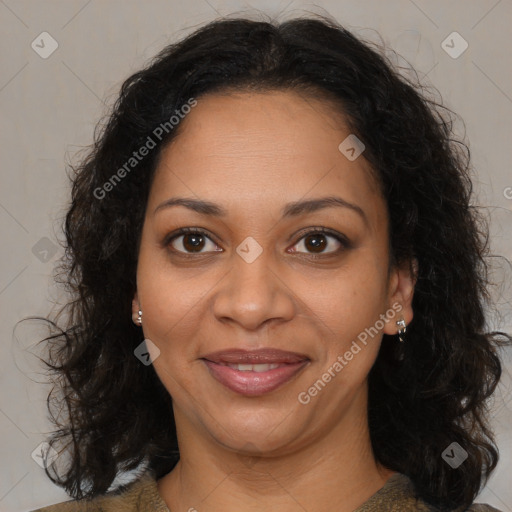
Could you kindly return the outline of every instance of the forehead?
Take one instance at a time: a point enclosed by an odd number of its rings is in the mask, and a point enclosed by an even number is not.
[[[208,142],[208,148],[196,148],[203,151],[227,150],[226,156],[236,157],[246,155],[245,147],[255,151],[261,146],[258,156],[263,157],[277,144],[282,150],[292,150],[293,154],[283,153],[283,157],[299,156],[315,150],[319,153],[328,146],[333,150],[332,143],[345,134],[350,133],[342,113],[329,102],[295,91],[272,90],[258,93],[246,92],[229,92],[211,93],[199,98],[197,106],[180,122],[178,133],[169,146],[180,145],[182,150],[193,143]],[[241,155],[232,155],[233,150],[239,151]]]
[[[340,111],[333,109],[332,103],[291,91],[270,91],[262,93],[215,93],[200,97],[196,106],[181,121],[174,139],[162,150],[149,202],[166,199],[166,195],[185,194],[190,197],[197,196],[226,204],[245,200],[250,204],[256,194],[266,204],[339,192],[349,201],[366,203],[365,208],[382,216],[382,200],[370,166],[363,155],[351,162],[338,147],[351,133]]]

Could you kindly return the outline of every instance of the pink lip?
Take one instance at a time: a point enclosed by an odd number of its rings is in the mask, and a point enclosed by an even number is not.
[[[252,351],[247,351],[235,349],[207,355],[203,359],[213,377],[219,382],[234,392],[247,396],[258,396],[273,391],[290,380],[308,364],[309,360],[306,356],[294,353],[271,349],[264,349]],[[239,370],[231,367],[226,364],[279,364],[279,367],[261,372]]]

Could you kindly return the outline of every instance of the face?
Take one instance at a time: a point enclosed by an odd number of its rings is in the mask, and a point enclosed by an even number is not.
[[[133,313],[141,309],[144,335],[161,351],[152,363],[159,377],[172,397],[178,434],[188,432],[218,446],[238,451],[251,446],[256,451],[279,453],[305,446],[365,408],[368,374],[378,354],[382,333],[397,334],[396,321],[402,317],[410,323],[413,282],[406,270],[389,269],[387,208],[363,156],[351,160],[337,148],[351,133],[329,104],[291,92],[261,93],[213,94],[202,97],[182,122],[179,135],[163,150],[149,195],[140,248]],[[287,352],[255,355],[245,366],[234,366],[241,351],[253,351],[270,348]],[[233,359],[216,360],[214,353],[229,350]],[[186,199],[190,203],[170,204],[175,199]]]

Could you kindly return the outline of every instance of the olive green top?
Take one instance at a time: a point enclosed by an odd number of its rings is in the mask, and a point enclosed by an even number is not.
[[[68,501],[35,510],[31,512],[170,512],[158,491],[155,477],[150,472],[146,472],[135,481],[121,486],[116,490],[88,501]],[[415,497],[413,482],[406,476],[396,472],[387,481],[385,485],[353,512],[438,512],[438,509],[432,507]],[[466,512],[500,512],[499,510],[488,505],[473,504]]]

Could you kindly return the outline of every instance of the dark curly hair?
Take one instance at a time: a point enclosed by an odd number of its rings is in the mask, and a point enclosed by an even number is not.
[[[177,43],[165,47],[147,66],[124,81],[119,97],[95,133],[94,142],[80,163],[72,167],[72,200],[65,218],[65,253],[55,274],[73,298],[50,323],[53,330],[47,338],[48,362],[55,384],[46,402],[56,428],[48,442],[60,453],[68,451],[66,470],[58,471],[63,455],[45,469],[50,479],[75,499],[90,498],[107,492],[117,476],[145,464],[159,478],[171,471],[179,459],[171,398],[151,365],[143,366],[133,353],[144,337],[131,318],[140,236],[151,181],[163,147],[179,133],[179,127],[163,131],[154,149],[119,180],[112,178],[142,145],[192,98],[218,91],[253,91],[290,90],[335,103],[352,131],[367,146],[363,156],[369,161],[386,202],[390,221],[390,247],[393,264],[402,265],[417,260],[417,279],[413,301],[414,319],[408,328],[401,358],[396,355],[396,337],[384,335],[379,355],[369,375],[369,427],[374,456],[383,466],[411,477],[422,500],[445,511],[469,506],[497,464],[498,452],[487,420],[488,400],[502,375],[498,348],[512,341],[511,335],[499,331],[487,332],[484,312],[492,303],[489,291],[487,222],[471,202],[470,155],[467,145],[453,136],[453,112],[427,94],[427,88],[400,73],[377,44],[363,41],[329,18],[310,16],[281,22],[234,18],[213,21]],[[455,471],[440,456],[454,441],[467,451],[468,459]],[[54,407],[66,412],[64,421],[53,414]]]

